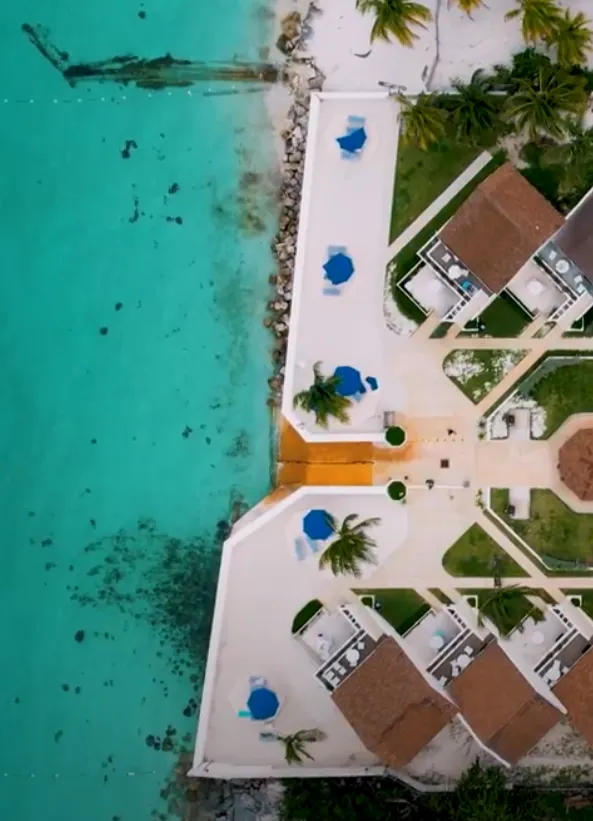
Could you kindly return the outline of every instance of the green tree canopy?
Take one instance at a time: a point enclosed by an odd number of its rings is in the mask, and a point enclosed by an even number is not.
[[[424,150],[444,137],[445,132],[446,112],[439,106],[438,97],[434,94],[420,93],[415,101],[400,93],[396,98],[400,106],[400,123],[402,140],[407,144],[413,144]]]
[[[324,376],[321,370],[321,363],[317,362],[313,367],[314,379],[313,384],[308,388],[297,393],[293,399],[293,405],[315,415],[315,420],[322,428],[327,428],[331,416],[343,423],[349,422],[348,411],[351,405],[351,400],[347,397],[342,396],[337,390],[340,383],[340,378],[335,376]]]
[[[590,21],[583,12],[572,13],[566,8],[563,14],[555,25],[553,30],[546,38],[547,44],[555,49],[557,61],[562,67],[580,66],[586,64],[593,44],[593,34],[590,28]]]
[[[508,20],[520,18],[523,40],[529,44],[533,44],[540,40],[545,40],[553,33],[560,18],[561,11],[555,0],[516,0],[518,7],[510,11],[504,17]]]
[[[508,99],[505,108],[505,114],[519,132],[526,132],[532,140],[542,136],[548,136],[558,139],[562,138],[565,131],[565,119],[568,114],[582,116],[586,107],[587,97],[584,78],[572,76],[565,72],[551,67],[542,67],[534,80],[520,80],[519,90]]]
[[[392,36],[403,46],[412,47],[419,36],[412,27],[426,28],[426,24],[432,20],[432,12],[425,6],[412,0],[356,0],[356,7],[363,14],[374,14],[375,20],[371,32],[371,42],[378,40],[389,41]]]
[[[326,515],[336,537],[320,556],[319,565],[321,569],[329,567],[334,575],[352,575],[358,578],[362,572],[361,565],[365,563],[375,563],[374,549],[377,543],[365,531],[381,522],[379,518],[369,518],[353,524],[359,518],[357,513],[347,515],[340,525],[330,513]]]

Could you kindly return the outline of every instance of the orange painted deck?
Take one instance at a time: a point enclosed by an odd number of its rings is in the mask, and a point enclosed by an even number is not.
[[[304,441],[293,427],[283,418],[280,423],[279,447],[277,481],[279,485],[373,485],[373,467],[374,449],[371,443],[358,442],[324,443],[309,443]]]

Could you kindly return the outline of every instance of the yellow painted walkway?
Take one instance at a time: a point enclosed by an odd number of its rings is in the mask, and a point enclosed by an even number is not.
[[[308,443],[303,440],[295,429],[283,418],[280,424],[280,430],[277,481],[278,485],[373,485],[373,469],[374,449],[372,444],[363,442],[319,443]]]

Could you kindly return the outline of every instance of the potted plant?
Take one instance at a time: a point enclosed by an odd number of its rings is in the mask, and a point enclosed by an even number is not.
[[[389,445],[393,447],[402,447],[405,443],[407,439],[406,431],[400,426],[390,426],[385,432],[385,438]]]
[[[408,492],[406,486],[403,482],[395,480],[397,481],[391,481],[387,486],[387,491],[388,495],[392,500],[397,501],[404,501]]]

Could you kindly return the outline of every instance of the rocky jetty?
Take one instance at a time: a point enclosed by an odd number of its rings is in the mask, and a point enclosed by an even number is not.
[[[279,193],[281,207],[278,232],[272,243],[272,248],[277,264],[277,272],[270,277],[270,283],[274,288],[274,297],[268,304],[268,314],[264,322],[274,335],[275,341],[273,352],[274,374],[269,380],[271,394],[268,403],[272,408],[280,405],[284,372],[289,320],[292,297],[294,265],[296,250],[299,212],[311,91],[321,90],[325,78],[306,51],[306,41],[310,34],[312,17],[321,12],[315,3],[311,3],[304,18],[297,12],[293,12],[282,21],[282,33],[277,46],[288,56],[282,70],[282,80],[290,89],[293,99],[281,135],[284,142],[284,152],[282,170],[282,180]]]

